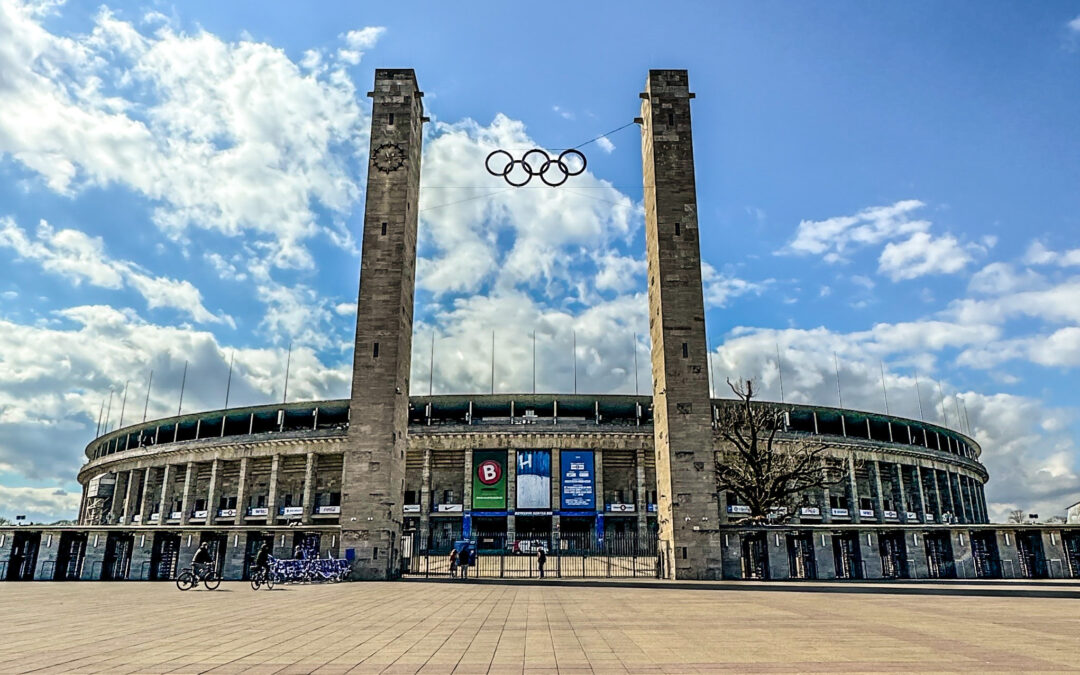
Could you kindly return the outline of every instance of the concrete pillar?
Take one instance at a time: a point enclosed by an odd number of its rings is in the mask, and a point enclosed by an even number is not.
[[[154,469],[148,466],[144,471],[143,480],[143,488],[140,503],[139,513],[140,515],[140,525],[150,525],[150,489],[152,476]]]
[[[722,538],[721,567],[721,577],[724,579],[742,579],[742,574],[741,556],[742,554],[742,534],[733,531],[723,533]]]
[[[122,515],[124,524],[130,525],[135,506],[134,501],[135,487],[137,484],[136,469],[132,469],[127,472],[127,482],[125,490],[125,495]]]
[[[194,462],[189,461],[186,466],[182,491],[181,515],[180,522],[181,525],[187,525],[190,517],[191,507],[191,493],[193,485],[195,466]]]
[[[315,473],[317,465],[317,455],[313,452],[309,452],[306,456],[304,486],[302,498],[302,509],[303,507],[302,522],[305,524],[310,524],[312,519],[312,515],[314,508],[314,489]]]
[[[412,69],[376,69],[372,97],[369,158],[361,257],[361,283],[359,289],[350,410],[340,522],[343,548],[354,550],[353,577],[359,579],[386,579],[396,576],[403,521],[402,507],[405,477],[417,235],[423,113],[422,94]]]
[[[929,577],[929,571],[924,538],[924,533],[918,531],[910,530],[905,533],[905,542],[907,550],[909,573],[913,579],[925,579]]]
[[[815,560],[815,565],[817,573],[817,579],[824,580],[836,579],[835,559],[832,541],[832,534],[824,531],[815,531],[813,535]]]
[[[1050,578],[1070,578],[1069,563],[1061,530],[1042,529],[1041,536],[1048,574]]]
[[[218,505],[218,499],[220,460],[214,457],[211,464],[211,473],[209,481],[207,497],[207,514],[205,524],[208,526],[213,525],[217,517]]]
[[[848,467],[849,489],[850,498],[849,501],[849,515],[853,523],[861,523],[861,518],[859,513],[860,509],[860,499],[854,463],[854,452],[848,454]]]
[[[276,521],[278,514],[277,497],[278,499],[278,484],[280,465],[280,454],[273,454],[271,462],[271,469],[269,478],[268,493],[268,508],[267,525],[273,525]]]
[[[129,576],[129,580],[149,580],[149,567],[152,560],[153,539],[154,535],[152,532],[143,531],[134,533],[134,538],[130,563]]]
[[[927,516],[925,492],[924,483],[922,475],[921,468],[919,464],[914,465],[915,476],[918,488],[919,502],[919,515],[924,523],[927,522]]]
[[[1016,578],[1021,576],[1021,571],[1019,557],[1019,550],[1016,536],[1018,532],[1011,530],[997,530],[996,535],[999,557],[1001,565],[1001,573],[1003,578]]]
[[[968,506],[963,483],[964,478],[960,473],[952,474],[955,478],[950,478],[950,485],[955,484],[956,493],[959,501],[959,522],[967,524],[971,522]]]
[[[907,523],[908,503],[904,481],[904,475],[903,466],[898,462],[893,464],[894,473],[898,488],[897,495],[899,502],[897,506],[898,510],[898,515],[900,522]]]
[[[958,514],[959,506],[954,494],[950,473],[947,470],[938,472],[939,476],[943,473],[945,482],[947,489],[946,494],[948,498],[949,510],[954,519],[958,519],[960,514]]]
[[[635,506],[637,518],[638,541],[644,544],[648,533],[647,522],[647,493],[645,463],[645,448],[638,448],[636,455],[636,483],[637,489],[636,493]]]
[[[789,559],[787,549],[787,534],[777,531],[767,532],[767,550],[769,570],[769,580],[786,580],[790,578]]]
[[[862,530],[858,532],[858,540],[859,544],[863,578],[868,579],[880,579],[882,575],[882,567],[878,537],[880,536],[879,532],[871,530]]]
[[[606,510],[606,499],[604,495],[603,468],[603,451],[597,448],[594,452],[594,469],[595,475],[594,479],[595,483],[594,488],[596,492],[596,524],[595,528],[596,540],[598,545],[602,544],[604,522],[603,521]]]
[[[248,498],[247,491],[248,482],[249,458],[243,456],[240,460],[237,494],[236,515],[234,521],[234,525],[243,525],[247,514],[247,502]]]
[[[664,571],[669,578],[706,579],[717,576],[708,561],[723,550],[715,536],[718,532],[711,403],[710,399],[695,176],[688,73],[684,70],[651,70],[641,100],[641,130],[650,330],[652,349],[654,440],[657,488],[657,511]]]
[[[117,472],[113,493],[107,520],[107,524],[114,525],[119,523],[124,513],[124,508],[126,501],[126,492],[130,477],[128,472]]]
[[[55,567],[60,546],[61,532],[42,531],[33,579],[37,581],[47,581],[55,578]]]
[[[951,545],[953,553],[954,563],[954,567],[957,578],[961,579],[977,577],[973,559],[970,532],[966,530],[952,530],[950,533]]]
[[[421,549],[426,551],[429,547],[430,537],[431,484],[432,465],[432,451],[429,446],[424,449],[420,501],[420,525]]]
[[[468,539],[471,535],[472,501],[473,473],[473,452],[472,448],[465,449],[464,468],[464,475],[463,498],[462,510],[463,514],[463,537]]]
[[[159,518],[157,522],[157,526],[164,526],[171,513],[170,484],[173,477],[172,465],[167,464],[163,467],[161,492],[158,507]]]
[[[882,493],[881,469],[879,461],[873,459],[872,468],[874,476],[875,498],[876,518],[879,523],[885,523],[884,512],[884,501]]]
[[[516,482],[517,460],[517,452],[514,448],[507,451],[507,473],[506,486],[507,494],[506,498],[507,508],[507,520],[506,522],[507,534],[506,542],[511,543],[516,541],[516,519],[515,515],[516,507]]]
[[[101,579],[103,569],[104,557],[108,533],[103,531],[100,532],[88,532],[82,570],[79,579],[83,581],[96,581]]]

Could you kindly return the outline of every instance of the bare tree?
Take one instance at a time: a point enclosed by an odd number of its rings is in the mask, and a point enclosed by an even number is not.
[[[1016,523],[1020,524],[1025,523],[1024,510],[1020,509],[1010,511],[1007,521],[1009,523]]]
[[[752,381],[736,384],[729,380],[728,384],[739,399],[735,404],[721,408],[718,423],[718,434],[727,442],[716,456],[717,490],[734,493],[750,511],[746,519],[751,521],[784,520],[793,512],[796,497],[808,490],[827,487],[842,481],[847,474],[846,466],[827,452],[831,446],[818,440],[807,438],[777,440],[777,433],[784,428],[785,407],[752,403],[754,393]]]

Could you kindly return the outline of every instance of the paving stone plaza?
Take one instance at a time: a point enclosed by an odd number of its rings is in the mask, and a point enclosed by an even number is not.
[[[106,582],[7,584],[0,592],[0,672],[308,673],[452,673],[947,672],[1059,672],[1080,670],[1080,585],[1073,582],[981,582],[977,584],[917,584],[867,585],[800,585],[795,591],[779,585],[652,582],[621,584],[590,582],[515,583],[439,582],[398,582],[281,587],[253,592],[247,584],[226,581],[218,591],[178,592],[172,583],[110,584]]]

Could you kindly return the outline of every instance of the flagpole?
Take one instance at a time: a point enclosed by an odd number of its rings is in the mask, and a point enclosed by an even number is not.
[[[148,409],[148,403],[150,395],[151,388],[153,375],[154,371],[151,370],[149,375],[147,387],[147,391],[144,403],[144,409],[143,422],[147,421],[146,420]]]
[[[886,415],[889,415],[889,406],[888,402],[886,384],[884,375],[883,362],[879,360],[879,364],[881,371],[881,380],[882,384]]]
[[[287,391],[290,371],[291,365],[291,350],[292,342],[290,341],[288,349],[287,362],[285,377],[283,397],[283,404],[287,403]]]
[[[920,412],[920,419],[925,421],[925,416],[922,399],[921,398],[921,390],[919,384],[917,370],[915,373],[915,381],[916,389]]]
[[[119,428],[123,427],[123,422],[126,409],[126,400],[128,388],[130,380],[126,380],[123,395],[121,412],[118,427]]]
[[[573,357],[573,393],[577,395],[577,370],[576,347],[576,330],[572,330],[572,337],[573,341],[572,345]]]
[[[635,331],[633,343],[634,367],[635,395],[640,395],[639,386],[639,372],[638,359],[637,338],[637,334]]]
[[[188,362],[186,359],[183,374],[178,407],[178,411],[177,415],[180,416],[182,409],[182,404],[185,386],[186,386],[186,375],[188,368]]]
[[[838,393],[839,407],[843,409],[843,404],[840,383],[838,367],[838,360],[836,352],[834,350],[834,364],[836,376],[837,389]]]
[[[777,364],[779,375],[779,382],[781,397],[781,402],[784,403],[785,401],[785,396],[783,383],[782,370],[782,364],[778,341],[775,344],[776,348],[777,360]]]
[[[235,348],[231,354],[228,374],[224,408],[227,410],[228,408],[229,400],[231,389],[231,378],[233,370],[234,361],[235,353]]]
[[[433,330],[431,337],[430,357],[429,366],[429,398],[433,392],[433,371],[434,353],[435,333]]]

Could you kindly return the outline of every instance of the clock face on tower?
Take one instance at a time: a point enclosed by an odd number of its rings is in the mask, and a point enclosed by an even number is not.
[[[388,173],[395,171],[403,165],[405,157],[403,149],[398,144],[384,144],[373,150],[373,160],[377,168],[381,171]]]

